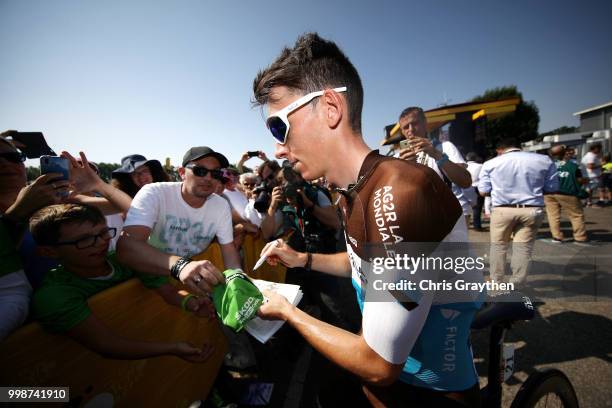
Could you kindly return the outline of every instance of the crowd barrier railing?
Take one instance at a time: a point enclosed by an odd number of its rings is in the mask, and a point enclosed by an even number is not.
[[[75,407],[90,403],[102,403],[106,406],[168,406],[185,407],[194,401],[205,399],[220,369],[227,347],[227,343],[218,322],[196,317],[168,304],[155,292],[146,288],[135,278],[116,286],[94,296],[88,301],[93,313],[116,333],[130,339],[171,342],[186,341],[199,346],[206,342],[215,346],[215,353],[205,363],[190,363],[174,356],[166,356],[137,360],[121,360],[105,358],[89,350],[66,336],[47,333],[36,321],[25,325],[0,343],[0,386],[70,386],[70,399]]]

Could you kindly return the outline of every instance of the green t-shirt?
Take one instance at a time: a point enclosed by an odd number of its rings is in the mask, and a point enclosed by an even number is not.
[[[11,236],[3,221],[0,218],[0,277],[16,271],[22,270],[23,269],[20,257],[15,247],[15,245]]]
[[[41,324],[47,330],[54,333],[63,333],[71,329],[88,317],[91,313],[88,303],[88,298],[104,290],[115,286],[136,276],[140,279],[147,288],[157,288],[169,282],[167,277],[142,274],[138,274],[118,263],[115,253],[111,252],[107,256],[107,260],[112,268],[111,274],[106,277],[98,278],[83,278],[66,271],[61,265],[47,273],[41,285],[34,294],[32,304],[33,315]]]

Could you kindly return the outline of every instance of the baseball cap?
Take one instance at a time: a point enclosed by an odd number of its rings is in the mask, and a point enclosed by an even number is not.
[[[183,157],[182,165],[183,167],[190,162],[198,159],[210,156],[214,157],[220,162],[221,168],[225,168],[229,167],[229,162],[225,156],[212,150],[212,149],[206,146],[199,146],[197,147],[193,147],[188,150]]]

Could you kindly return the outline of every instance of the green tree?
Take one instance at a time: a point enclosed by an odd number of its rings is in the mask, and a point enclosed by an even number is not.
[[[513,113],[494,119],[487,119],[486,124],[486,143],[485,150],[488,155],[494,155],[495,147],[499,141],[505,138],[510,137],[516,138],[520,143],[538,138],[539,115],[539,111],[536,105],[533,101],[526,102],[523,100],[522,93],[518,91],[517,86],[511,85],[486,90],[483,95],[477,96],[472,99],[472,102],[488,102],[515,97],[520,98],[521,102],[517,105],[516,109]]]
[[[100,177],[104,180],[108,182],[111,179],[112,175],[112,171],[120,167],[120,164],[113,163],[109,163],[99,162],[101,163],[97,163],[100,173]]]
[[[565,126],[561,126],[561,127],[551,130],[551,131],[540,134],[540,137],[542,137],[550,135],[558,135],[570,133],[574,133],[579,131],[579,127],[569,126],[571,127]]]

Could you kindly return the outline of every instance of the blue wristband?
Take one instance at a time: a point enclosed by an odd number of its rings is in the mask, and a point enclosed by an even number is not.
[[[438,160],[436,160],[436,165],[437,165],[440,170],[442,166],[445,162],[449,161],[449,158],[446,153],[443,153],[441,158]]]

